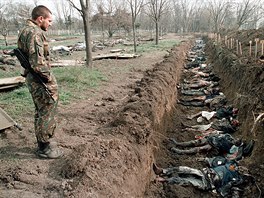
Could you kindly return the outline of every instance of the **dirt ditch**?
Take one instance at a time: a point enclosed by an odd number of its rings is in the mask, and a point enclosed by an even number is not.
[[[253,185],[244,189],[246,189],[243,197],[260,197],[260,191],[263,191],[263,170],[264,166],[263,161],[263,134],[264,129],[263,120],[256,121],[257,117],[264,111],[263,106],[264,69],[262,64],[257,62],[249,64],[242,64],[240,58],[234,54],[220,46],[214,45],[214,42],[208,42],[206,52],[208,59],[207,63],[213,64],[214,73],[221,78],[220,83],[220,87],[227,97],[229,104],[239,108],[238,118],[241,123],[238,131],[233,135],[247,140],[254,139],[256,142],[255,148],[252,156],[241,161],[240,164],[247,167],[252,175],[256,178],[256,182],[260,189]],[[188,133],[182,131],[183,124],[193,125],[195,123],[187,120],[185,116],[205,109],[194,107],[188,107],[177,104],[176,103],[173,118],[173,125],[167,132],[163,133],[164,137],[160,148],[155,154],[155,160],[160,166],[165,167],[184,165],[196,168],[202,168],[202,164],[196,160],[204,155],[199,154],[195,156],[185,156],[174,154],[168,150],[172,147],[167,139],[171,137],[180,141],[184,141],[193,139],[195,133],[188,132]],[[167,185],[153,183],[147,192],[152,198],[154,193],[156,197],[217,197],[216,194],[201,192],[189,187],[183,187],[176,185],[171,186]],[[184,73],[181,77],[181,81],[187,77]]]

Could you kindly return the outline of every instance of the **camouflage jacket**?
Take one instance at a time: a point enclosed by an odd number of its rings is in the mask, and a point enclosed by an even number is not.
[[[18,48],[22,50],[28,57],[30,63],[35,72],[38,73],[46,84],[52,94],[52,95],[55,100],[58,96],[57,91],[57,83],[55,78],[52,74],[51,72],[51,68],[49,64],[49,50],[47,40],[42,29],[33,21],[29,19],[28,19],[26,23],[26,25],[20,32],[18,39]],[[24,75],[26,76],[27,80],[27,82],[37,82],[37,80],[31,75],[26,71],[25,71]]]

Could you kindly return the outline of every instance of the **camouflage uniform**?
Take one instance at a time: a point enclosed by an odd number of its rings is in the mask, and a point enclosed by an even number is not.
[[[46,85],[51,94],[51,96],[46,92],[44,87],[34,78],[32,74],[27,71],[24,71],[24,76],[26,77],[26,81],[30,94],[31,92],[32,97],[35,107],[35,132],[38,143],[40,142],[44,143],[48,143],[54,135],[55,127],[56,129],[55,115],[57,111],[58,97],[58,86],[55,78],[51,72],[51,69],[49,63],[49,53],[47,41],[45,36],[43,32],[40,27],[35,24],[35,22],[29,19],[25,27],[21,31],[19,35],[18,42],[18,47],[28,56],[30,64],[34,71],[40,75],[43,81]]]

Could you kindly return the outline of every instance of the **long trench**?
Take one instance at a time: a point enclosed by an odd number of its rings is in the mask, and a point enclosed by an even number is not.
[[[257,90],[261,92],[261,82],[254,83],[254,75],[257,71],[259,76],[264,73],[259,74],[260,70],[252,71],[248,70],[245,72],[243,65],[235,64],[236,62],[231,58],[230,54],[220,47],[213,45],[209,40],[206,45],[205,52],[206,61],[203,63],[213,65],[213,73],[220,78],[219,85],[220,90],[227,96],[227,104],[232,105],[239,109],[238,119],[240,123],[238,130],[232,135],[247,140],[254,139],[256,142],[252,156],[240,163],[250,169],[253,167],[259,167],[258,169],[254,168],[250,173],[255,177],[258,182],[258,188],[252,184],[246,189],[242,197],[256,197],[260,196],[260,190],[264,187],[260,180],[264,175],[257,170],[261,170],[263,157],[262,146],[262,141],[258,141],[263,138],[263,124],[254,122],[254,117],[248,115],[248,112],[255,110],[259,112],[263,111],[263,98],[254,92],[253,96],[247,85],[249,84]],[[157,143],[159,147],[155,147],[153,162],[162,167],[169,167],[182,165],[200,169],[206,166],[197,160],[206,154],[186,155],[179,155],[174,153],[170,150],[173,145],[169,139],[173,138],[179,141],[185,141],[195,139],[197,132],[184,131],[184,126],[197,124],[196,120],[188,120],[187,116],[198,112],[202,110],[211,110],[207,107],[200,107],[186,106],[178,103],[182,96],[179,84],[191,80],[192,76],[184,68],[187,62],[187,56],[183,56],[185,60],[184,62],[178,61],[178,56],[175,60],[175,67],[179,67],[179,70],[175,70],[177,73],[176,84],[174,95],[169,98],[174,100],[174,104],[171,100],[171,102],[174,106],[164,113],[160,122],[157,122],[154,138],[155,146]],[[217,197],[217,194],[210,192],[206,192],[198,190],[192,187],[184,187],[177,185],[162,184],[155,181],[155,175],[152,175],[144,197],[177,197],[181,198],[186,197]],[[192,43],[185,51],[186,55],[187,51],[191,49]],[[253,134],[250,130],[254,126],[254,130]],[[155,137],[161,137],[159,142]],[[183,63],[177,65],[177,61]],[[243,81],[239,82],[241,78]]]

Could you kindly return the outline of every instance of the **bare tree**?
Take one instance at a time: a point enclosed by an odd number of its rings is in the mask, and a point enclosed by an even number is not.
[[[137,17],[139,14],[141,10],[144,5],[144,0],[127,0],[128,3],[131,11],[132,21],[133,40],[134,46],[134,52],[138,51],[137,50],[136,45],[137,47],[136,36],[136,21]]]
[[[93,17],[92,19],[92,23],[96,25],[97,24],[99,24],[100,27],[102,32],[102,38],[104,44],[105,36],[105,32],[107,29],[107,33],[109,38],[112,37],[115,32],[117,28],[117,26],[113,18],[112,17],[115,10],[115,8],[113,0],[105,0],[107,1],[102,0],[98,0],[95,4],[96,4],[97,12]]]
[[[99,27],[100,31],[101,29],[103,33],[103,41],[104,39],[104,35],[105,29],[110,39],[117,31],[121,32],[121,30],[125,30],[128,34],[129,33],[131,29],[130,14],[122,3],[118,3],[114,1],[110,0],[109,0],[104,3],[104,4],[101,2],[97,2],[97,12],[92,18],[92,23],[94,28]]]
[[[195,4],[193,4],[193,6],[189,9],[192,10],[193,8],[193,15],[190,17],[190,14],[189,17],[192,18],[189,21],[189,22],[191,25],[191,30],[194,32],[199,32],[201,31],[202,25],[201,25],[204,19],[203,15],[207,14],[206,13],[206,9],[204,9],[205,7],[204,0],[197,0]],[[195,5],[197,6],[194,6]]]
[[[101,29],[102,35],[102,41],[104,45],[105,39],[105,28],[106,24],[105,24],[107,20],[105,19],[106,11],[104,9],[102,4],[100,3],[96,5],[98,14],[97,12],[92,18],[92,24],[94,28],[98,23],[99,28]]]
[[[73,7],[74,8],[81,14],[83,20],[85,36],[86,52],[86,66],[88,67],[92,67],[92,52],[91,47],[92,49],[91,42],[91,35],[90,18],[90,0],[86,0],[84,3],[84,0],[80,0],[80,2],[81,8],[77,7],[73,0],[67,0]]]
[[[5,41],[5,45],[8,45],[7,38],[10,31],[14,31],[18,30],[20,24],[24,22],[25,20],[26,19],[30,17],[31,6],[25,3],[13,3],[11,0],[10,2],[3,4],[0,5],[0,32],[4,38]]]
[[[72,12],[72,6],[69,4],[65,4],[64,0],[56,0],[58,1],[54,1],[54,5],[56,10],[57,20],[60,27],[64,27],[64,25],[65,25],[67,29],[71,29],[72,23],[73,25]]]
[[[64,1],[63,4],[61,0],[56,0],[58,1],[54,1],[54,6],[56,10],[56,15],[55,13],[56,17],[56,20],[59,26],[59,27],[57,28],[62,27],[63,23],[62,12],[62,8]]]
[[[250,19],[253,19],[255,15],[255,13],[258,13],[259,8],[260,10],[259,4],[260,6],[260,0],[243,0],[243,2],[239,2],[237,6],[236,17],[236,28],[238,29]]]
[[[181,24],[181,13],[180,4],[178,0],[174,0],[173,2],[172,0],[172,11],[174,23],[174,31],[176,32],[180,32],[181,27],[180,22]]]
[[[214,32],[219,32],[219,30],[222,26],[223,28],[224,21],[227,15],[229,9],[231,5],[231,2],[228,0],[220,0],[222,1],[216,0],[209,0],[208,3],[208,9],[210,13],[213,23],[213,28]]]
[[[197,5],[196,3],[191,3],[188,1],[187,3],[187,0],[182,0],[180,1],[181,15],[181,23],[182,31],[185,32],[189,31],[190,26],[191,24],[191,20],[194,14],[194,10]]]
[[[155,24],[155,30],[156,34],[155,41],[156,45],[158,45],[159,39],[159,23],[162,16],[168,8],[168,5],[169,1],[167,0],[148,0],[148,14],[151,18]]]
[[[0,32],[3,37],[4,37],[5,45],[6,46],[8,46],[7,36],[8,34],[8,29],[9,31],[8,27],[8,23],[4,17],[2,16],[0,16],[0,21],[1,25]]]

